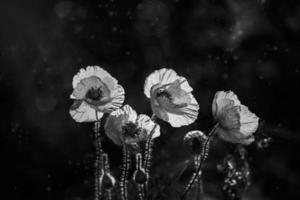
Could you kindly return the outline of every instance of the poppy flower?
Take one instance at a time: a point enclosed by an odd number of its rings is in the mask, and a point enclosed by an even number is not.
[[[215,119],[219,124],[218,128],[215,130],[220,138],[226,141],[234,143],[238,143],[246,145],[250,144],[255,140],[253,134],[257,130],[259,122],[259,118],[255,114],[250,111],[247,106],[242,105],[237,96],[231,91],[220,91],[215,94],[212,106],[212,112]]]
[[[103,115],[103,113],[109,113],[117,109],[122,106],[125,97],[125,93],[123,87],[119,85],[117,80],[113,77],[106,71],[98,66],[89,66],[85,69],[81,69],[73,78],[73,91],[70,98],[75,100],[74,104],[70,107],[70,114],[75,121],[80,122],[91,122],[99,120]]]
[[[149,137],[153,130],[152,139],[160,136],[160,127],[152,121],[149,116],[143,114],[137,115],[136,111],[132,109],[129,105],[126,105],[114,111],[110,114],[106,122],[104,127],[106,135],[112,140],[115,144],[120,146],[124,144],[129,145],[135,145],[142,141],[146,141]]]
[[[144,93],[150,100],[153,113],[159,118],[170,123],[174,127],[179,127],[193,123],[197,118],[198,114],[199,106],[196,100],[192,94],[193,89],[190,86],[185,78],[177,75],[175,71],[171,69],[162,68],[151,73],[147,78],[145,82],[144,89]]]

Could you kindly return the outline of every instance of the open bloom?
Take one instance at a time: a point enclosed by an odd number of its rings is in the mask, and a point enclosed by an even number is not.
[[[174,127],[178,127],[191,124],[197,119],[198,114],[199,106],[196,100],[192,94],[193,89],[190,86],[185,78],[177,75],[175,71],[171,69],[162,68],[162,69],[157,70],[150,74],[145,81],[144,90],[145,95],[151,100],[151,106],[154,114],[161,119],[170,123]]]
[[[72,84],[74,89],[70,97],[71,99],[75,99],[74,103],[70,109],[70,114],[76,122],[90,122],[98,120],[103,116],[103,113],[109,113],[118,108],[121,107],[124,101],[125,95],[123,87],[119,85],[117,80],[113,77],[106,71],[98,66],[89,66],[85,69],[81,69],[73,78]]]
[[[259,122],[259,118],[253,113],[249,111],[248,107],[241,104],[237,96],[231,91],[220,91],[215,94],[212,106],[212,112],[215,119],[219,124],[217,131],[218,136],[222,139],[226,141],[234,143],[238,143],[247,145],[253,142],[254,138],[253,133],[257,130]]]
[[[153,139],[160,136],[160,126],[154,123],[149,116],[143,114],[137,115],[136,111],[132,109],[129,105],[126,105],[121,108],[114,111],[110,114],[106,122],[104,127],[106,135],[112,140],[115,144],[120,146],[124,144],[129,145],[136,145],[138,142],[145,141],[151,136]]]

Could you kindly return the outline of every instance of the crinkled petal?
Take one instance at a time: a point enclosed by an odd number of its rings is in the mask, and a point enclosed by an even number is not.
[[[259,119],[255,114],[250,111],[249,110],[247,106],[241,105],[240,120],[240,131],[244,136],[248,136],[252,134],[257,130],[259,123]]]
[[[125,92],[122,86],[117,83],[119,82],[106,71],[98,66],[89,66],[85,69],[81,69],[74,77],[72,82],[74,90],[70,97],[74,99],[84,99],[87,92],[90,88],[97,88],[101,87],[103,91],[104,96],[103,97],[97,106],[93,105],[94,108],[102,112],[109,113],[113,111],[122,106],[125,98]]]
[[[196,100],[193,96],[192,94],[188,94],[191,101],[185,106],[177,109],[171,110],[166,111],[164,108],[158,107],[154,107],[153,111],[157,116],[163,120],[168,122],[174,127],[179,127],[191,124],[192,123],[197,119],[198,115],[199,106]]]
[[[215,95],[214,100],[213,98],[212,108],[212,112],[215,119],[216,119],[223,107],[232,102],[233,102],[233,106],[236,106],[241,104],[236,94],[235,94],[231,91],[218,91]]]
[[[106,122],[104,127],[106,135],[117,145],[122,145],[122,127],[127,123],[131,122],[135,123],[137,119],[137,115],[136,111],[132,109],[129,105],[126,105],[112,112],[111,112]]]
[[[171,125],[171,126],[175,127],[179,127],[188,125],[192,123],[196,120],[197,117],[190,118],[192,117],[186,114],[184,114],[180,115],[171,113],[167,113],[168,117],[168,121]]]
[[[146,137],[147,139],[149,135],[150,137],[151,132],[154,131],[152,135],[152,139],[156,138],[160,136],[160,126],[153,121],[149,116],[142,114],[140,114],[137,119],[138,128],[139,127],[141,127],[145,131],[147,135]],[[155,130],[152,129],[156,128],[155,129]]]
[[[146,79],[144,87],[144,93],[149,99],[151,96],[151,88],[155,85],[159,84],[160,85],[166,85],[172,83],[178,79],[181,86],[181,88],[187,92],[191,92],[193,90],[189,85],[186,79],[183,77],[178,76],[176,72],[174,70],[170,69],[163,68],[158,70],[157,70],[150,74]]]
[[[103,115],[103,113],[99,112],[97,112],[97,116],[95,109],[91,108],[88,104],[83,101],[75,101],[73,105],[71,107],[69,112],[73,119],[77,122],[93,122],[101,119]]]
[[[85,78],[91,77],[92,76],[96,76],[106,84],[107,84],[108,87],[112,87],[113,88],[116,84],[117,86],[118,81],[113,77],[105,70],[98,66],[89,66],[85,69],[80,69],[80,71],[73,77],[73,81],[72,83],[74,90],[75,88],[79,82]]]
[[[228,104],[221,109],[218,116],[218,121],[220,125],[221,126],[226,129],[239,129],[240,127],[240,115],[241,107],[239,106],[235,106],[234,107],[233,102],[232,102]]]
[[[135,123],[137,119],[137,114],[135,110],[133,110],[131,106],[127,105],[125,105],[125,107],[124,105],[122,109],[124,113],[124,117],[125,116],[127,122],[131,122]]]
[[[120,116],[112,115],[112,112],[109,117],[107,119],[104,126],[105,132],[105,133],[111,141],[112,140],[116,145],[121,146],[122,144],[122,126],[124,125],[123,122],[124,122],[122,118]]]
[[[72,99],[76,99],[80,100],[84,99],[86,94],[89,89],[93,88],[97,88],[101,86],[102,86],[101,80],[98,77],[94,76],[90,76],[92,77],[85,78],[80,81],[76,86],[73,91],[72,95],[71,96]]]
[[[239,131],[237,130],[226,130],[220,127],[218,127],[216,131],[219,137],[220,138],[225,141],[233,143],[243,144],[244,145],[248,145],[252,143],[255,139],[253,135],[245,136]]]
[[[189,116],[189,117],[193,122],[197,119],[198,115],[198,110],[199,112],[200,107],[197,101],[191,93],[189,95],[190,101],[187,105],[187,106],[182,108],[181,110],[184,114],[185,115]]]
[[[167,111],[164,109],[160,107],[159,106],[152,103],[151,106],[153,113],[159,118],[163,120],[168,122],[169,118],[168,119]]]
[[[118,85],[115,90],[111,91],[111,98],[109,102],[103,105],[98,106],[97,109],[100,110],[101,110],[106,113],[109,113],[119,108],[123,105],[125,98],[125,92],[122,86],[120,85]]]

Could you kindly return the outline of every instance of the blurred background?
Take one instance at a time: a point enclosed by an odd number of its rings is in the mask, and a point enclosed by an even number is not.
[[[93,199],[93,123],[77,123],[69,116],[69,108],[73,101],[69,97],[72,91],[72,79],[79,69],[88,65],[99,65],[111,73],[123,86],[126,92],[125,104],[129,104],[139,112],[151,115],[150,103],[143,93],[144,80],[150,72],[163,67],[173,68],[179,74],[186,77],[194,90],[194,94],[200,105],[199,119],[191,126],[174,129],[167,123],[158,121],[162,128],[162,136],[156,140],[153,155],[152,178],[156,180],[158,199],[170,199],[175,200],[187,182],[191,172],[187,172],[171,187],[166,187],[169,177],[184,166],[191,156],[182,145],[182,138],[187,131],[199,129],[207,133],[213,125],[211,113],[211,103],[215,93],[219,90],[233,90],[239,97],[242,102],[262,119],[260,133],[271,136],[272,140],[267,148],[257,148],[256,143],[247,147],[251,173],[252,186],[241,194],[244,200],[300,199],[300,175],[299,170],[300,132],[300,94],[299,58],[300,48],[300,1],[294,0],[148,0],[0,0],[0,94],[1,114],[0,127],[1,177],[2,181],[1,194],[5,199],[60,200],[78,200]],[[216,138],[211,146],[211,152],[204,166],[203,177],[206,199],[223,199],[219,186],[222,182],[222,176],[216,168],[233,146]],[[109,153],[114,176],[119,177],[121,160],[121,150],[103,136],[104,149]]]

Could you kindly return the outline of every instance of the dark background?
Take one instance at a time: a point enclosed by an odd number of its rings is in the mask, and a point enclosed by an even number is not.
[[[152,177],[162,180],[179,167],[191,155],[182,147],[182,137],[188,130],[197,129],[207,132],[213,125],[211,114],[211,103],[216,91],[230,89],[237,93],[242,102],[260,117],[264,125],[259,129],[263,133],[272,135],[273,139],[268,148],[258,150],[254,144],[247,147],[252,171],[252,185],[243,195],[244,200],[277,199],[300,199],[299,187],[300,183],[299,164],[300,137],[299,133],[300,107],[299,61],[300,7],[299,0],[219,0],[145,0],[141,1],[127,0],[69,0],[65,1],[53,0],[0,0],[0,99],[1,111],[0,130],[1,168],[0,177],[2,182],[1,195],[6,199],[56,199],[69,199],[76,200],[93,198],[93,141],[92,132],[93,124],[88,123],[82,124],[76,123],[69,115],[69,108],[72,103],[69,97],[72,91],[72,78],[79,69],[88,65],[100,65],[117,78],[126,91],[126,103],[135,108],[137,112],[152,115],[148,100],[143,93],[144,80],[153,70],[163,67],[170,67],[187,78],[200,105],[199,119],[191,126],[173,129],[166,123],[159,121],[162,128],[162,137],[156,140],[153,159]],[[220,163],[231,145],[216,139],[212,146],[212,151],[204,167],[204,190],[211,199],[222,199],[218,186],[222,180],[217,173],[216,164]],[[121,150],[104,137],[104,148],[110,154],[114,176],[119,176],[119,168],[121,161]],[[182,177],[172,190],[165,188],[163,199],[175,199],[188,179]]]

